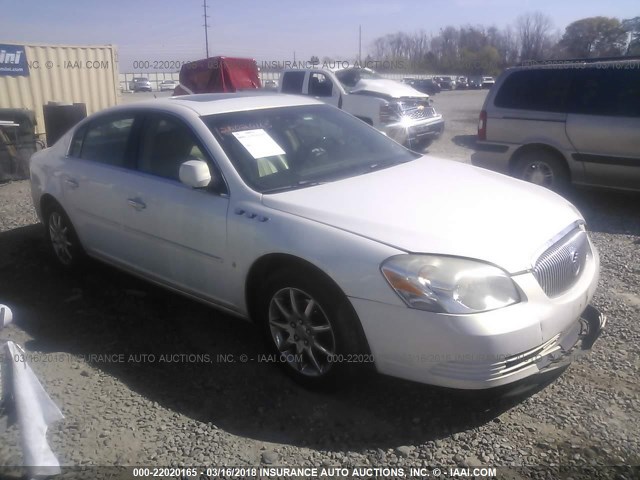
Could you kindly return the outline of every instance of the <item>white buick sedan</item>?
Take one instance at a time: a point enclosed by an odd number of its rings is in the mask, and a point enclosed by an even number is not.
[[[566,364],[578,349],[589,349],[604,326],[605,318],[589,304],[597,284],[599,260],[580,213],[563,198],[545,189],[469,165],[413,153],[343,111],[308,98],[262,93],[192,95],[112,108],[86,118],[51,147],[33,156],[31,164],[32,195],[54,256],[64,268],[75,267],[87,255],[258,324],[275,356],[295,379],[311,387],[325,387],[369,364],[381,373],[430,384],[463,389],[484,389],[508,384]]]

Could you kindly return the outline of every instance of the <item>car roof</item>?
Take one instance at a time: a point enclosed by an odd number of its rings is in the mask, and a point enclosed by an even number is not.
[[[243,91],[232,93],[217,93],[195,94],[148,100],[114,107],[104,111],[119,111],[135,109],[140,109],[176,111],[187,108],[201,116],[239,111],[293,106],[314,105],[324,105],[324,103],[306,96],[275,93],[256,89],[256,90]]]
[[[577,68],[585,69],[586,68],[602,68],[606,66],[611,66],[622,69],[624,64],[630,64],[634,68],[640,68],[640,57],[636,56],[630,56],[628,57],[614,57],[604,58],[582,59],[534,61],[524,62],[516,66],[506,69],[510,71],[548,69],[553,69],[557,70]]]
[[[319,104],[323,103],[312,98],[301,96],[260,91],[259,89],[254,91],[244,91],[232,93],[217,93],[188,95],[168,98],[167,102],[190,108],[200,115],[206,115],[227,112],[279,107]]]

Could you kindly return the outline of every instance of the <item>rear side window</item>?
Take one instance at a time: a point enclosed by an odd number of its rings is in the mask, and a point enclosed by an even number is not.
[[[110,165],[124,167],[127,163],[127,151],[134,120],[133,116],[113,118],[115,117],[101,118],[91,123],[86,129],[79,156],[80,158]],[[71,149],[75,149],[74,144]]]
[[[566,112],[571,81],[571,71],[567,69],[546,69],[544,70],[526,70],[514,72],[506,78],[495,99],[494,103],[496,107],[537,111],[560,112]]]
[[[311,95],[323,97],[331,97],[332,93],[333,85],[330,79],[325,75],[321,73],[313,73],[310,75],[309,88],[309,94]]]
[[[86,132],[86,128],[87,127],[83,126],[76,131],[71,142],[69,149],[69,156],[79,158],[84,138]]]
[[[286,72],[282,75],[284,75],[282,85],[282,92],[287,93],[301,93],[304,81],[305,74],[304,70],[299,72]]]
[[[593,115],[629,117],[640,117],[640,70],[617,68],[612,65],[596,69],[576,70],[574,84],[572,89],[573,95],[571,110],[575,113]]]

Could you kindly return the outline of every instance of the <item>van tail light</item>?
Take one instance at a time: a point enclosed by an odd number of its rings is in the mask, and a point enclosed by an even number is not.
[[[477,133],[478,137],[478,140],[486,140],[487,128],[487,113],[484,109],[480,113],[479,117]]]

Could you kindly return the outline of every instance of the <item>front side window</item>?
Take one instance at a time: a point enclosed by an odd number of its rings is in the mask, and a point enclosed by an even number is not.
[[[390,167],[419,157],[354,117],[328,105],[310,105],[211,115],[202,119],[218,140],[238,172],[246,183],[258,192],[267,193],[302,187],[368,173],[376,169]]]
[[[134,115],[127,116],[99,118],[90,123],[86,129],[81,146],[77,144],[75,137],[71,149],[71,153],[79,152],[79,158],[115,166],[123,167],[127,165],[129,156],[128,151],[131,134],[134,121]]]
[[[154,175],[174,180],[179,180],[179,170],[182,163],[189,160],[207,160],[194,133],[180,120],[167,115],[153,115],[147,118],[142,138],[141,151],[138,163],[138,170]]]

